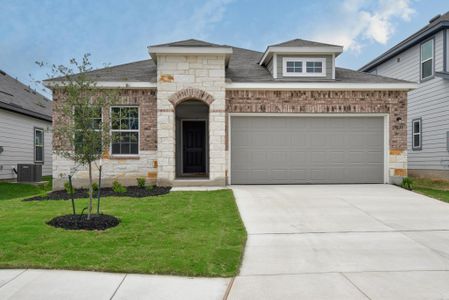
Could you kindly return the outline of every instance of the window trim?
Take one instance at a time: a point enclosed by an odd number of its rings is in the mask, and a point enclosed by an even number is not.
[[[113,105],[115,106],[110,106],[109,111],[110,132],[111,138],[111,142],[109,146],[109,150],[110,156],[111,158],[130,157],[134,158],[139,156],[140,154],[141,141],[140,137],[141,123],[140,106],[138,105]],[[112,109],[114,108],[137,108],[138,110],[138,129],[136,130],[122,130],[112,129]],[[138,141],[137,154],[113,154],[112,151],[112,143],[113,145],[112,137],[112,133],[115,132],[137,132],[138,134]]]
[[[419,73],[420,82],[423,82],[431,79],[434,78],[435,74],[435,38],[434,36],[420,43],[419,52],[419,57],[420,61],[419,68]],[[422,59],[422,46],[428,42],[431,41],[432,47],[432,57],[424,61]],[[429,61],[427,60],[432,60],[432,71],[431,75],[428,76],[423,78],[422,75],[422,65],[423,63]]]
[[[416,118],[412,120],[411,129],[411,142],[412,150],[414,151],[418,151],[422,150],[422,131],[423,133],[422,126],[422,118]],[[415,135],[418,135],[419,137],[419,144],[417,147],[414,143],[414,139]],[[414,131],[414,125],[415,123],[419,123],[419,127],[420,131],[418,133]]]
[[[322,57],[283,57],[283,76],[286,77],[326,77],[326,58]],[[320,73],[311,73],[307,72],[307,62],[321,62],[322,64],[322,72]],[[302,62],[302,72],[300,73],[291,72],[287,72],[287,62],[292,62],[290,61],[297,62]]]
[[[38,127],[34,127],[33,130],[33,149],[34,163],[39,163],[43,164],[45,160],[45,132],[43,128]],[[36,145],[36,131],[38,131],[42,132],[42,160],[37,160],[36,157],[36,147],[41,147]]]

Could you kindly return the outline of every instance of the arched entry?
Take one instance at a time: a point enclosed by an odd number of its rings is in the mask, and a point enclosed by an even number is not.
[[[209,171],[209,125],[209,105],[203,101],[191,99],[193,100],[185,100],[175,106],[176,122],[176,175],[178,178],[187,177],[208,177]]]

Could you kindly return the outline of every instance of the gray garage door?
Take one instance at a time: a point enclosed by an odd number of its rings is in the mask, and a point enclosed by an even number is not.
[[[383,117],[283,117],[263,116],[257,117],[231,116],[231,184],[277,184],[328,183],[383,183],[384,169],[384,124]]]

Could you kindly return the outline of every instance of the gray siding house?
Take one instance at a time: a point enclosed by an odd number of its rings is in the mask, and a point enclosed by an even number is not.
[[[449,11],[443,15],[439,15],[431,19],[427,25],[386,52],[364,66],[359,70],[365,72],[419,83],[418,88],[409,92],[408,97],[408,141],[407,145],[408,151],[408,172],[412,176],[449,179],[449,68],[448,64],[449,22]]]
[[[0,70],[0,180],[14,180],[17,176],[14,170],[17,168],[17,164],[42,164],[42,175],[52,175],[52,135],[51,131],[52,121],[52,102],[34,91],[22,83]]]

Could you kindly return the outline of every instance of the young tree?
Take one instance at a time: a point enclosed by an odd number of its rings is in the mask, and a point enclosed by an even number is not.
[[[101,89],[96,87],[96,83],[90,78],[88,72],[93,70],[87,53],[80,62],[71,58],[69,66],[52,66],[52,80],[49,81],[53,91],[59,95],[53,106],[54,115],[57,116],[56,124],[53,129],[54,137],[60,140],[60,144],[55,150],[56,154],[73,161],[78,165],[87,166],[89,177],[89,200],[87,214],[87,220],[91,217],[93,205],[93,187],[92,169],[95,161],[101,159],[108,151],[111,141],[109,121],[104,118],[107,113],[108,108],[118,100],[118,93],[113,90]]]

